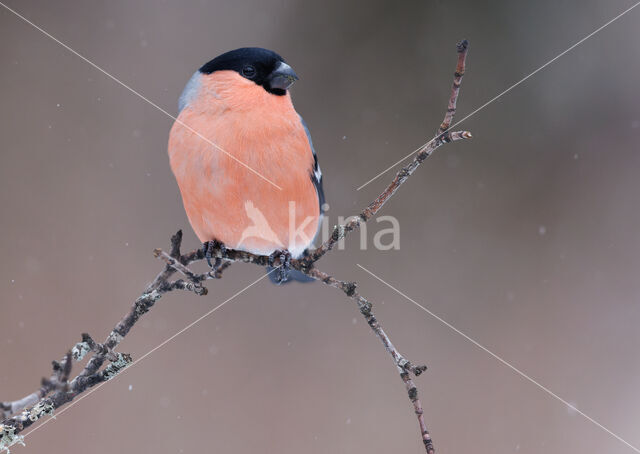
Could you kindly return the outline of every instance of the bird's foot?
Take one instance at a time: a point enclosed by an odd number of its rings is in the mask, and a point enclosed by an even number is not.
[[[224,244],[216,240],[212,240],[203,243],[202,249],[205,257],[208,264],[212,270],[216,270],[221,265],[222,259],[216,256],[213,264],[211,260],[213,257],[213,251],[218,247],[223,254],[227,250]]]
[[[280,264],[278,268],[273,271],[276,283],[281,284],[287,282],[291,268],[291,261],[292,257],[290,252],[287,250],[280,250],[272,253],[269,257],[269,266],[273,267],[277,259]]]

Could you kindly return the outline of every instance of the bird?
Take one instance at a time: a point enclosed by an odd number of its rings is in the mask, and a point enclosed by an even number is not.
[[[226,52],[202,65],[190,78],[179,98],[178,115],[170,130],[168,148],[170,166],[177,182],[188,219],[206,252],[214,245],[272,257],[280,257],[284,265],[274,273],[269,268],[271,280],[278,284],[294,281],[306,282],[313,280],[297,270],[288,270],[290,258],[299,258],[311,246],[320,229],[325,205],[322,174],[307,125],[294,108],[289,90],[298,77],[292,67],[276,52],[258,47],[245,47]]]

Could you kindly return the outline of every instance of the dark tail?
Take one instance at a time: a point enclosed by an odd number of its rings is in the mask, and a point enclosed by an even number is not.
[[[312,278],[297,270],[289,270],[286,279],[282,280],[280,274],[277,270],[273,272],[270,272],[275,269],[271,267],[267,267],[267,270],[269,278],[273,283],[277,285],[281,285],[289,283],[294,281],[306,283],[307,282],[311,282],[316,280]]]

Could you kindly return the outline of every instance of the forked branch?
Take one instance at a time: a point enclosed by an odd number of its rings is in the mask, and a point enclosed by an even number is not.
[[[170,253],[157,249],[153,253],[166,263],[164,268],[133,304],[129,312],[117,323],[103,344],[95,342],[87,333],[59,362],[53,361],[53,374],[48,378],[42,379],[40,389],[25,397],[12,401],[0,402],[0,407],[4,420],[0,426],[0,451],[5,450],[17,443],[22,443],[23,437],[19,434],[44,416],[53,414],[54,410],[68,403],[91,388],[112,378],[132,363],[132,356],[114,351],[142,316],[149,311],[164,294],[176,290],[187,290],[199,295],[207,295],[207,289],[202,284],[208,280],[221,278],[224,270],[234,262],[245,262],[264,267],[285,265],[279,257],[273,258],[225,248],[221,244],[208,250],[216,261],[216,267],[207,273],[196,273],[189,268],[189,264],[205,260],[204,250],[196,250],[183,255],[181,251],[182,235],[180,230],[171,239]],[[433,442],[425,424],[424,413],[412,375],[417,376],[426,370],[426,366],[413,364],[397,350],[373,313],[371,302],[358,293],[356,283],[339,280],[316,268],[316,262],[336,245],[343,238],[376,215],[382,207],[427,157],[444,144],[472,137],[468,131],[449,131],[454,118],[460,86],[464,74],[468,45],[466,39],[457,45],[458,59],[450,98],[445,116],[436,136],[419,150],[413,160],[401,169],[382,193],[362,211],[344,224],[335,226],[329,238],[317,248],[306,252],[302,258],[291,260],[290,266],[319,281],[340,290],[356,303],[359,310],[390,356],[404,384],[418,420],[422,441],[428,454],[434,454]],[[85,366],[74,378],[70,380],[72,361],[81,361],[86,355],[91,355]],[[172,281],[174,273],[179,273],[184,277]]]

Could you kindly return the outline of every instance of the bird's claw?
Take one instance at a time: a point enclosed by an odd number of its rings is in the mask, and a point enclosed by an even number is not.
[[[227,250],[224,244],[216,240],[212,240],[203,243],[203,247],[202,249],[208,265],[209,265],[212,270],[216,270],[222,263],[222,259],[216,256],[213,264],[211,260],[213,257],[213,251],[218,247],[223,254]]]
[[[269,266],[273,267],[277,258],[279,261],[279,267],[273,271],[275,275],[275,279],[278,284],[281,284],[287,282],[291,268],[291,261],[292,257],[290,252],[288,250],[274,251],[269,257]]]

